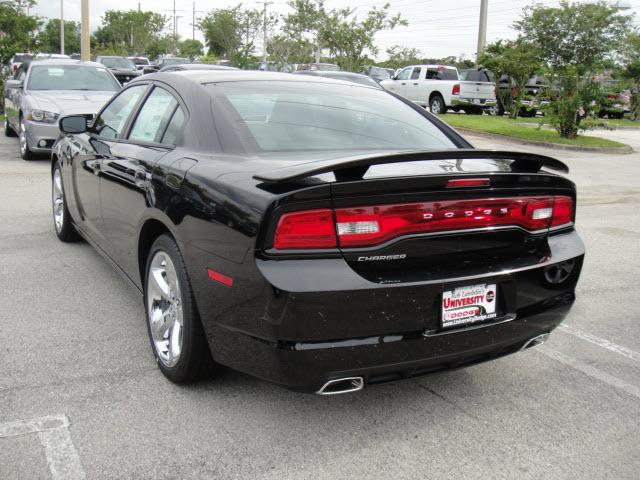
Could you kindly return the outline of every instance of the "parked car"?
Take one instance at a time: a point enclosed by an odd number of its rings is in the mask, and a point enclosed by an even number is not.
[[[100,63],[106,67],[111,71],[121,84],[124,84],[141,75],[141,72],[137,70],[136,65],[130,60],[128,58],[116,56],[96,56],[96,62]]]
[[[39,53],[35,55],[35,60],[56,59],[70,59],[72,58],[68,55],[64,54],[48,53]]]
[[[307,64],[300,64],[297,66],[297,70],[325,71],[339,71],[341,70],[339,66],[335,64],[327,63],[311,63]]]
[[[535,117],[537,113],[542,112],[543,107],[549,104],[551,92],[551,88],[547,79],[542,75],[534,75],[528,79],[525,85],[525,92],[521,101],[521,105],[518,114],[521,117]],[[506,112],[510,112],[515,104],[515,99],[518,93],[518,88],[514,80],[507,75],[502,75],[498,82],[498,89],[502,91],[502,94],[498,96],[495,113],[501,116]],[[504,100],[511,103],[511,105],[503,105]]]
[[[197,64],[183,64],[173,65],[167,66],[162,68],[159,72],[170,72],[190,70],[238,70],[238,68],[219,65],[211,64]]]
[[[157,59],[154,63],[147,66],[143,67],[143,71],[145,74],[149,73],[153,73],[158,71],[165,67],[186,64],[190,64],[193,62],[188,58],[167,56]]]
[[[147,57],[139,56],[134,56],[130,57],[126,57],[133,62],[136,67],[137,70],[142,71],[145,67],[150,65],[150,61]]]
[[[213,361],[292,389],[323,394],[347,393],[368,385],[481,362],[539,344],[562,321],[572,305],[585,246],[574,229],[576,185],[551,171],[568,172],[563,162],[538,154],[476,150],[449,126],[421,108],[381,89],[345,84],[318,77],[242,70],[162,73],[141,77],[131,82],[106,105],[90,125],[83,116],[66,116],[59,123],[64,132],[52,153],[53,219],[58,239],[69,242],[79,233],[107,257],[142,294],[151,346],[161,372],[172,381],[183,384],[210,373]]]
[[[424,107],[428,107],[432,113],[441,114],[446,112],[450,108],[457,110],[463,110],[467,113],[482,114],[483,110],[492,108],[496,105],[495,90],[495,84],[488,79],[481,81],[464,81],[459,78],[457,67],[441,65],[415,65],[403,68],[394,78],[382,81],[381,85],[386,89],[402,96]]]
[[[376,88],[383,88],[374,79],[368,76],[360,74],[340,71],[324,71],[300,70],[293,73],[296,74],[308,75],[317,77],[330,78],[356,83]]]
[[[599,94],[596,102],[597,108],[597,114],[600,118],[607,117],[611,119],[623,119],[625,111],[630,111],[630,91],[620,87],[620,81],[608,79],[599,83]]]
[[[15,75],[23,62],[32,60],[34,57],[34,55],[30,53],[17,53],[12,56],[9,62],[9,70],[11,75]]]
[[[35,154],[49,153],[60,132],[58,126],[59,117],[68,114],[90,115],[96,113],[100,108],[121,86],[111,72],[99,63],[59,59],[61,60],[43,60],[30,62],[26,68],[21,67],[16,78],[6,81],[4,93],[5,112],[4,131],[6,136],[19,135],[20,153],[23,159],[28,160],[33,158]]]
[[[378,82],[392,78],[395,74],[395,70],[375,66],[371,66],[365,69],[364,69],[362,73],[369,76]]]

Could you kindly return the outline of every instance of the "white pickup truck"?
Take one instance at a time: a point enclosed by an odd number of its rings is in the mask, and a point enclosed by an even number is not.
[[[458,111],[463,110],[467,113],[476,114],[482,114],[483,110],[495,107],[496,103],[495,92],[495,84],[485,70],[481,70],[465,72],[467,80],[460,79],[457,68],[451,66],[437,65],[414,65],[403,68],[394,78],[380,82],[383,88],[400,95],[424,107],[428,106],[431,112],[437,114],[445,113],[449,108]]]

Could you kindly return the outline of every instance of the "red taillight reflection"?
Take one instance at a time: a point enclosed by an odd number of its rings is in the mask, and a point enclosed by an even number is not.
[[[276,231],[274,241],[274,246],[276,249],[335,248],[337,244],[335,227],[333,219],[333,212],[329,209],[319,209],[299,212],[285,213],[280,219]]]
[[[227,286],[232,287],[234,282],[232,278],[214,270],[210,268],[207,269],[208,276],[210,279]]]
[[[516,197],[454,200],[345,208],[335,209],[335,225],[332,210],[326,209],[287,213],[280,218],[274,240],[274,249],[310,249],[344,247],[365,247],[379,244],[403,235],[461,230],[465,229],[507,226],[518,226],[531,232],[571,223],[573,218],[573,199],[567,196],[524,196]]]

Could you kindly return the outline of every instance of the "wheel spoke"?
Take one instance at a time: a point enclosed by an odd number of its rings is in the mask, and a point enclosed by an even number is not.
[[[170,288],[164,275],[165,271],[160,268],[152,268],[150,278],[152,285],[157,291],[158,294],[166,298],[170,298]]]

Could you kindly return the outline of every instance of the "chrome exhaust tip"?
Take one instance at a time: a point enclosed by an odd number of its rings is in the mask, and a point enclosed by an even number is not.
[[[546,342],[550,335],[550,333],[545,333],[534,337],[526,342],[521,348],[521,350],[523,350],[541,345]]]
[[[364,389],[364,381],[363,377],[347,377],[343,378],[331,380],[325,383],[316,393],[320,395],[334,395],[355,392]]]

